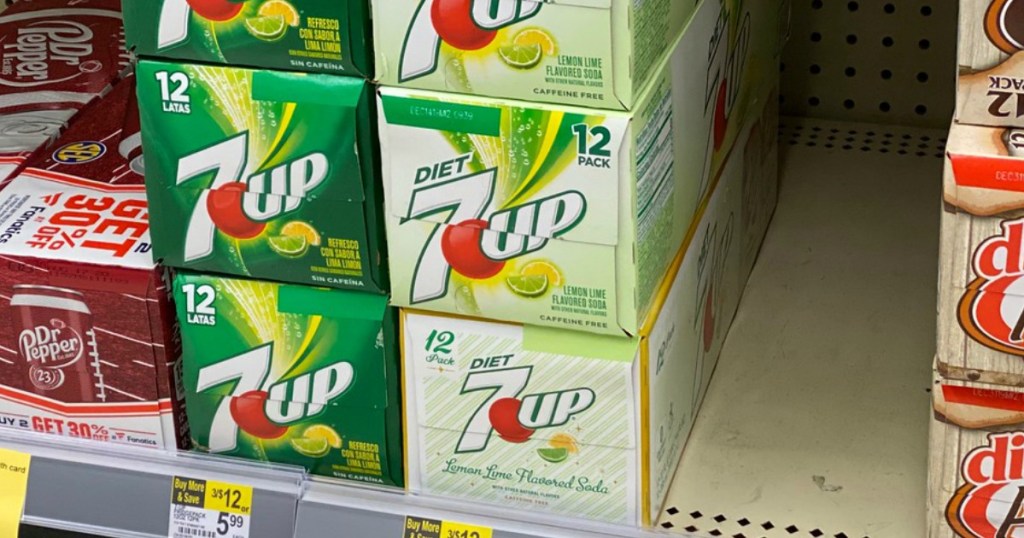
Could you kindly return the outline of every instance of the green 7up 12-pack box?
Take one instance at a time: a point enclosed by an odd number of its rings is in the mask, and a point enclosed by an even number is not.
[[[387,485],[403,486],[396,312],[387,306],[386,297],[338,290],[199,275],[181,271],[174,280],[174,293],[181,327],[184,358],[183,376],[193,441],[197,450],[257,460],[302,465],[315,474]]]
[[[777,71],[778,5],[766,2],[750,3],[739,21],[716,0],[704,0],[671,57],[662,62],[634,112],[615,112],[393,88],[381,89],[381,133],[393,301],[400,306],[485,318],[619,335],[636,335],[660,282],[680,246],[696,212],[751,107],[766,96]]]
[[[138,89],[146,162],[146,176],[156,257],[173,267],[379,293],[387,289],[386,265],[383,254],[384,233],[380,211],[381,187],[378,179],[371,89],[362,79],[212,66],[143,61],[138,66]]]
[[[756,252],[747,245],[759,246],[774,204],[775,161],[775,121],[766,121],[753,128],[747,152],[733,154],[711,199],[659,291],[656,306],[636,338],[585,334],[569,330],[491,322],[406,310],[403,317],[408,479],[412,491],[499,504],[508,507],[625,524],[649,523],[657,516],[712,373]]]
[[[368,0],[122,0],[127,45],[142,56],[276,69],[373,77]]]
[[[657,65],[681,33],[693,13],[696,2],[672,0],[629,2],[606,0],[374,0],[374,15],[377,70],[383,83],[469,94],[616,109],[631,109],[648,79],[656,73]]]

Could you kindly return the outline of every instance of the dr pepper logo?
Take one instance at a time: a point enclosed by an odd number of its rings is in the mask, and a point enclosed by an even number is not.
[[[1024,0],[992,0],[987,12],[985,20],[985,28],[988,38],[994,45],[1007,54],[1012,54],[1024,48]]]
[[[987,239],[978,246],[973,258],[973,272],[978,277],[967,286],[967,290],[960,302],[958,313],[960,324],[971,337],[989,348],[1006,353],[1024,356],[1024,219],[1004,221],[1001,225],[1002,234]]]
[[[961,473],[966,483],[958,489],[947,506],[946,515],[949,524],[960,538],[1010,538],[1020,536],[1024,533],[1024,515],[1021,510],[1024,503],[1024,431],[989,434],[987,446],[978,447],[969,453],[962,462]]]

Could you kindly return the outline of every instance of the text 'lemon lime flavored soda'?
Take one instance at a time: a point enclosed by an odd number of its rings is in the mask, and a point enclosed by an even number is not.
[[[174,288],[184,352],[183,377],[194,444],[201,451],[265,461],[301,465],[315,474],[387,485],[403,486],[401,422],[395,311],[387,306],[387,297],[346,291],[181,273],[175,279]]]
[[[632,113],[463,96],[402,88],[381,88],[380,121],[393,299],[400,306],[508,321],[618,335],[635,335],[653,299],[654,291],[684,239],[699,204],[736,139],[744,114],[767,96],[777,71],[779,5],[763,2],[725,11],[719,1],[704,1],[671,56],[663,60]]]
[[[357,78],[145,61],[138,63],[138,85],[155,255],[169,266],[282,281],[375,292],[387,289],[386,265],[383,259],[383,228],[378,204],[381,196],[377,170],[371,89]]]
[[[288,70],[373,77],[369,9],[366,0],[123,0],[126,41],[141,56]]]
[[[695,10],[695,2],[671,0],[649,0],[642,2],[623,2],[608,0],[559,0],[555,2],[528,0],[374,0],[374,27],[378,74],[383,84],[485,96],[530,100],[612,109],[630,109],[636,103],[646,82],[656,74],[658,63],[679,37]]]

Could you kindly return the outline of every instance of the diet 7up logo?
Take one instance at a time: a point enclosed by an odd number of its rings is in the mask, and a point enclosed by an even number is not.
[[[329,403],[344,393],[350,386],[355,375],[351,364],[342,362],[284,381],[277,382],[269,378],[274,345],[270,343],[200,369],[196,390],[200,393],[232,382],[236,383],[230,396],[222,399],[215,413],[210,427],[209,450],[214,453],[229,452],[237,448],[239,429],[259,439],[278,439],[287,432],[288,426],[315,416],[324,411]]]
[[[493,42],[500,29],[533,17],[541,10],[543,3],[538,0],[422,0],[417,9],[405,38],[399,72],[399,82],[405,82],[416,79],[434,72],[438,66],[442,41],[457,50],[470,51],[482,49]]]
[[[469,279],[486,280],[500,273],[508,261],[542,249],[553,239],[566,234],[582,221],[586,214],[587,202],[582,193],[572,190],[516,206],[490,211],[497,181],[497,170],[493,168],[453,179],[429,184],[412,192],[406,219],[422,219],[441,213],[448,213],[447,218],[432,231],[421,252],[413,277],[410,302],[416,304],[437,299],[447,295],[452,270]],[[417,173],[416,184],[423,183],[462,173],[472,154],[467,154],[453,160],[420,169]]]
[[[241,11],[244,5],[244,0],[163,0],[159,18],[157,41],[157,46],[161,50],[183,43],[188,39],[189,25],[193,9],[199,17],[211,22],[226,22],[237,16]]]
[[[466,376],[460,395],[490,390],[490,395],[475,411],[465,427],[456,447],[455,453],[471,453],[486,450],[493,431],[506,442],[517,444],[527,442],[538,429],[552,428],[567,425],[572,418],[593,406],[597,397],[591,388],[583,388],[519,396],[526,388],[532,373],[532,366],[505,369],[473,371]],[[504,359],[508,357],[499,357],[487,360]]]
[[[328,159],[323,153],[313,153],[253,174],[247,172],[248,131],[179,159],[175,184],[181,186],[213,174],[213,182],[198,196],[188,224],[184,250],[184,261],[189,262],[213,255],[215,234],[218,230],[236,239],[251,239],[263,232],[266,222],[298,209],[307,196],[323,184],[329,173]]]

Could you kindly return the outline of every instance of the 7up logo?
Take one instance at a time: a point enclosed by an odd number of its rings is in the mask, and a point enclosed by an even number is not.
[[[179,187],[213,174],[213,182],[198,196],[189,221],[184,250],[185,263],[213,255],[215,234],[218,230],[236,239],[251,239],[263,232],[266,222],[298,209],[306,198],[325,182],[329,174],[328,158],[323,153],[313,153],[256,173],[247,171],[248,131],[179,159],[175,183]]]
[[[267,344],[203,368],[199,372],[196,390],[200,393],[231,383],[235,384],[230,397],[223,398],[214,415],[210,428],[209,450],[214,453],[229,452],[237,448],[239,429],[250,435],[262,439],[276,439],[285,435],[288,426],[315,416],[323,412],[332,401],[344,393],[352,384],[355,373],[351,364],[342,362],[283,381],[276,381],[270,377],[274,344]]]
[[[466,377],[460,395],[486,391],[490,392],[487,398],[474,412],[465,427],[456,447],[455,453],[479,452],[486,449],[494,431],[505,442],[518,444],[528,441],[537,430],[564,426],[574,418],[594,405],[597,396],[591,388],[583,388],[519,396],[525,391],[532,373],[532,366],[476,371],[471,371]],[[511,356],[503,356],[484,359],[474,359],[474,367],[488,367],[494,364],[507,364]]]
[[[433,73],[438,67],[441,43],[446,43],[456,49],[467,51],[479,50],[492,43],[500,29],[533,17],[541,10],[543,3],[539,0],[423,0],[416,11],[405,39],[399,72],[399,82],[406,82]]]
[[[416,185],[422,185],[413,190],[407,214],[407,219],[422,219],[441,213],[447,213],[447,218],[434,229],[423,248],[414,274],[410,302],[415,304],[437,299],[447,295],[452,270],[470,279],[481,280],[492,278],[502,271],[507,261],[541,250],[553,239],[566,234],[578,225],[586,215],[587,201],[582,193],[571,190],[516,206],[493,210],[492,205],[497,179],[497,168],[463,175],[472,155],[468,154],[449,161],[417,170]]]

